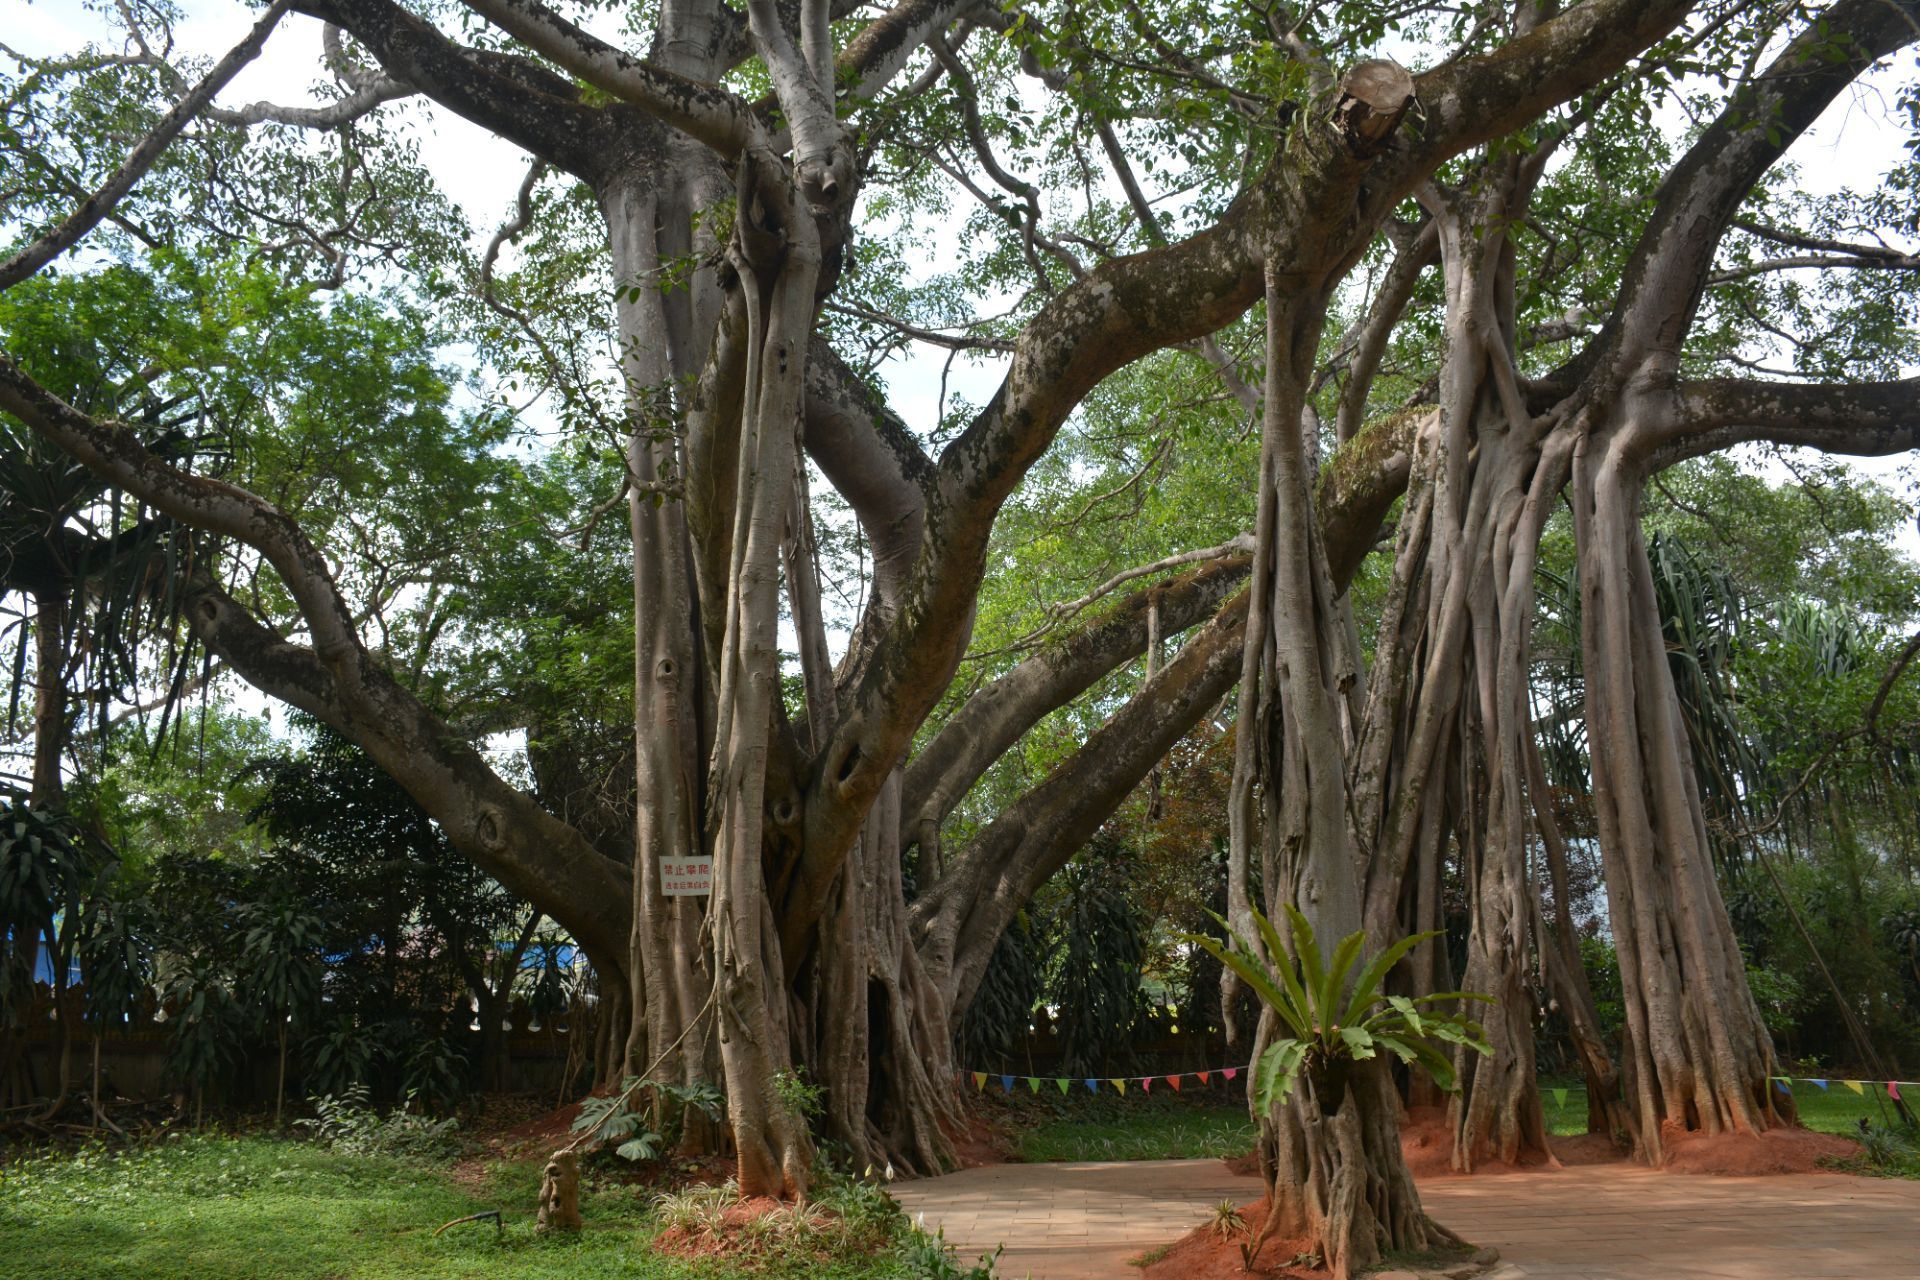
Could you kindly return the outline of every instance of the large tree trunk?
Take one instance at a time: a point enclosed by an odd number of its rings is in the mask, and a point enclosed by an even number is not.
[[[1626,1014],[1625,1077],[1638,1124],[1638,1155],[1659,1164],[1671,1132],[1759,1132],[1790,1118],[1769,1083],[1778,1065],[1719,891],[1639,521],[1644,474],[1631,445],[1631,426],[1596,432],[1585,441],[1574,470],[1574,502],[1588,724],[1596,813]]]
[[[1261,735],[1253,746],[1265,802],[1264,862],[1268,914],[1297,906],[1322,938],[1339,939],[1363,927],[1363,857],[1352,821],[1340,703],[1352,673],[1343,673],[1328,638],[1339,621],[1314,515],[1308,442],[1303,431],[1304,391],[1319,317],[1318,300],[1286,287],[1268,271],[1268,334],[1262,481],[1262,515],[1270,578],[1252,584],[1262,599],[1261,645],[1248,667],[1260,684],[1243,690],[1241,732]],[[1420,1251],[1457,1240],[1424,1214],[1399,1143],[1399,1101],[1384,1061],[1351,1062],[1309,1080],[1270,1115],[1260,1116],[1262,1165],[1269,1196],[1269,1214],[1248,1248],[1254,1255],[1273,1233],[1303,1240],[1340,1278],[1379,1262],[1388,1250]],[[1255,1046],[1257,1054],[1275,1034],[1275,1017],[1264,1011]]]
[[[632,1004],[621,1034],[620,1074],[640,1072],[665,1053],[655,1072],[659,1082],[684,1084],[720,1075],[710,1024],[692,1025],[708,1003],[712,973],[700,936],[706,906],[698,897],[663,893],[663,866],[705,857],[700,776],[709,713],[700,644],[698,596],[692,585],[685,494],[677,488],[686,468],[679,443],[673,355],[679,346],[660,285],[662,268],[660,179],[665,158],[655,153],[622,174],[601,196],[620,293],[617,308],[629,426],[627,454],[635,632],[635,832],[631,871],[632,925],[624,966]]]
[[[36,598],[33,625],[35,660],[34,738],[30,800],[36,806],[59,806],[65,803],[63,763],[69,729],[68,708],[66,633],[68,614],[66,599],[49,589]]]

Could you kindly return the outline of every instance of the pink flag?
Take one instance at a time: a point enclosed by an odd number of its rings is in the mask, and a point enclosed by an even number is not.
[[[1888,1091],[1890,1098],[1897,1102],[1901,1100],[1901,1097],[1898,1086],[1899,1082],[1895,1081],[1888,1081]]]
[[[1225,1080],[1230,1081],[1235,1080],[1239,1068],[1229,1067],[1224,1069],[1222,1073]]]
[[[1152,1077],[1146,1077],[1141,1080],[1143,1092],[1150,1092],[1151,1083]]]

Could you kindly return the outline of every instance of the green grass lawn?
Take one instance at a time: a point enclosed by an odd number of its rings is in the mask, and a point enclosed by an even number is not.
[[[1800,1122],[1809,1129],[1857,1137],[1858,1122],[1863,1118],[1874,1124],[1887,1124],[1897,1120],[1881,1086],[1867,1085],[1865,1094],[1856,1094],[1835,1079],[1824,1092],[1817,1086],[1796,1080],[1791,1089],[1799,1111]],[[1550,1133],[1562,1136],[1587,1132],[1587,1098],[1583,1084],[1558,1084],[1566,1090],[1566,1102],[1560,1102],[1553,1093],[1556,1082],[1544,1081],[1541,1092]]]
[[[456,1183],[444,1166],[379,1156],[346,1156],[305,1141],[209,1136],[180,1136],[150,1147],[30,1156],[0,1167],[0,1278],[50,1280],[494,1280],[598,1280],[603,1277],[692,1280],[740,1274],[738,1266],[671,1259],[647,1247],[659,1227],[646,1192],[616,1183],[590,1183],[581,1198],[586,1228],[574,1238],[535,1236],[532,1219],[541,1165],[536,1161],[492,1166],[472,1189]],[[884,1215],[878,1237],[891,1245],[843,1256],[772,1257],[756,1276],[855,1280],[958,1276],[933,1245],[876,1193],[862,1197]],[[506,1210],[504,1231],[486,1223],[456,1225],[436,1240],[433,1230],[450,1219],[495,1207]]]
[[[1256,1133],[1243,1102],[1216,1098],[1075,1096],[1009,1109],[1014,1118],[1016,1159],[1029,1162],[1135,1160],[1242,1156],[1253,1151]]]
[[[996,1107],[1014,1130],[1015,1158],[1030,1162],[1232,1157],[1252,1152],[1256,1134],[1243,1103],[1224,1098],[1084,1096],[1076,1092],[1064,1098],[1013,1096]],[[1813,1130],[1856,1136],[1859,1119],[1885,1125],[1895,1118],[1883,1094],[1855,1094],[1837,1081],[1824,1090],[1799,1082],[1792,1087],[1802,1123]],[[1587,1119],[1585,1086],[1543,1081],[1542,1097],[1551,1134],[1585,1134]],[[1555,1086],[1566,1090],[1564,1103],[1553,1095]]]

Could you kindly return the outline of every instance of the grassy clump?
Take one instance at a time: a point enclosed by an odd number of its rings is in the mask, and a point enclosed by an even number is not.
[[[582,1191],[586,1228],[575,1236],[538,1237],[531,1222],[541,1163],[536,1160],[467,1168],[457,1183],[447,1162],[345,1150],[280,1137],[181,1135],[152,1145],[112,1150],[98,1147],[19,1158],[0,1168],[0,1277],[58,1276],[63,1280],[256,1280],[496,1280],[504,1274],[527,1280],[704,1280],[743,1273],[724,1259],[674,1257],[651,1247],[665,1226],[658,1198],[610,1180],[592,1180]],[[954,1280],[965,1275],[939,1243],[918,1232],[886,1197],[869,1187],[823,1193],[806,1238],[784,1238],[772,1227],[750,1270],[773,1280]],[[489,1223],[462,1224],[435,1239],[433,1230],[452,1219],[495,1208],[506,1210],[504,1230]]]
[[[1866,1175],[1920,1180],[1920,1128],[1902,1123],[1888,1125],[1870,1124],[1850,1134],[1861,1142],[1861,1152],[1852,1158],[1822,1162],[1840,1171]]]
[[[1867,1084],[1865,1094],[1856,1094],[1836,1079],[1825,1090],[1797,1080],[1791,1088],[1801,1124],[1808,1129],[1858,1138],[1862,1120],[1872,1124],[1886,1123],[1893,1118],[1892,1108],[1884,1096],[1884,1085]],[[1550,1134],[1568,1136],[1587,1132],[1587,1097],[1583,1084],[1543,1080],[1541,1094]],[[1565,1103],[1557,1102],[1551,1089],[1557,1084],[1568,1091]]]

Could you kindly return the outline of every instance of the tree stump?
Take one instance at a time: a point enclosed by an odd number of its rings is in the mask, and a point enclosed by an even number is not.
[[[557,1230],[578,1231],[582,1224],[579,1208],[579,1157],[573,1151],[560,1151],[553,1154],[545,1167],[539,1197],[536,1230],[541,1233]]]

